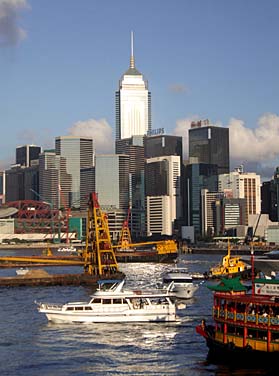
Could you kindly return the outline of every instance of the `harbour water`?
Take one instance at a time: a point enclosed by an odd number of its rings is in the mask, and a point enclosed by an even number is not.
[[[187,308],[180,311],[181,320],[177,323],[119,324],[50,324],[44,315],[38,313],[34,301],[62,302],[73,301],[87,301],[92,291],[89,287],[73,287],[72,286],[0,288],[1,307],[0,312],[0,375],[21,375],[36,376],[53,375],[57,376],[74,375],[179,375],[263,375],[270,374],[264,369],[238,369],[236,364],[233,369],[226,366],[209,364],[206,359],[207,349],[205,342],[195,331],[195,327],[204,317],[209,323],[211,316],[212,294],[203,282],[193,298],[187,302]],[[127,286],[141,288],[153,286],[160,281],[162,273],[171,265],[155,263],[120,264],[120,269],[127,275]],[[219,255],[205,255],[189,254],[182,257],[181,266],[188,267],[189,271],[204,272],[221,259]],[[77,267],[45,268],[53,273],[82,271]],[[15,275],[15,269],[3,270],[0,275]]]

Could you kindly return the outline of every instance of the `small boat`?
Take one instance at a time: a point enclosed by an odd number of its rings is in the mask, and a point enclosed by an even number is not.
[[[56,251],[61,252],[75,252],[77,251],[75,247],[71,246],[69,247],[62,247],[58,248],[58,250]]]
[[[22,276],[26,274],[30,271],[28,268],[24,268],[20,267],[22,268],[16,270],[16,274],[20,276]]]
[[[197,333],[204,337],[209,348],[208,359],[212,363],[256,365],[257,364],[265,367],[272,364],[278,366],[279,346],[279,280],[275,279],[252,279],[252,290],[248,290],[240,281],[240,277],[234,278],[223,278],[218,285],[208,287],[214,291],[213,314],[214,325],[207,325],[204,319],[202,324],[196,327]]]
[[[186,268],[175,267],[163,274],[163,286],[169,289],[169,291],[173,293],[176,298],[183,299],[188,299],[192,298],[194,294],[197,290],[199,286],[193,283],[193,278]]]
[[[156,291],[128,290],[124,289],[125,280],[120,281],[114,280],[107,280],[105,281],[99,281],[99,287],[91,297],[90,302],[75,302],[63,304],[37,303],[39,312],[46,314],[48,320],[57,323],[96,323],[119,322],[166,322],[177,321],[176,309],[178,308],[172,300],[172,294],[168,291]]]
[[[251,266],[247,265],[243,260],[242,262],[241,257],[233,256],[231,256],[231,254],[230,243],[228,239],[228,250],[227,255],[222,258],[222,263],[219,264],[211,268],[210,269],[209,274],[209,278],[218,278],[236,276],[242,276],[249,275],[249,272],[251,268]]]

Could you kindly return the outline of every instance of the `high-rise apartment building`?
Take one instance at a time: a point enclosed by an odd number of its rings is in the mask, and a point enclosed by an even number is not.
[[[242,166],[227,174],[219,175],[218,188],[219,191],[223,191],[226,189],[231,189],[233,194],[233,198],[246,198],[246,203],[247,216],[253,214],[259,214],[261,211],[261,187],[260,176],[255,173],[243,173],[243,168]]]
[[[229,165],[229,128],[218,127],[210,125],[208,120],[203,121],[192,122],[191,127],[189,130],[189,158],[198,158],[196,162],[201,163],[212,164],[217,165],[218,169],[218,174],[229,173],[230,170]]]
[[[71,180],[72,180],[70,192],[69,202],[71,207],[78,208],[80,207],[80,173],[81,169],[85,168],[89,168],[94,166],[94,155],[93,138],[89,137],[69,136],[61,136],[55,138],[55,150],[56,154],[61,156],[65,158],[66,162],[66,169],[67,173],[71,175]]]
[[[116,98],[116,140],[127,138],[136,135],[145,135],[151,128],[151,95],[148,89],[148,82],[144,80],[143,75],[135,68],[135,64],[133,48],[133,32],[131,35],[131,48],[130,67],[124,74],[119,82],[119,89],[116,93],[115,100]]]
[[[33,145],[23,145],[25,146],[20,146],[16,148],[16,164],[27,167],[30,167],[33,163],[31,162],[38,161],[39,157],[39,154],[42,152],[41,147]]]

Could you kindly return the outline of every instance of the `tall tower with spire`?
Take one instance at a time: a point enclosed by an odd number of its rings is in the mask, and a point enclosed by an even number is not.
[[[145,135],[151,128],[151,95],[148,89],[148,82],[144,80],[143,76],[135,67],[133,31],[131,34],[131,46],[130,67],[121,78],[119,82],[119,89],[116,93],[116,140],[124,139],[139,135]]]

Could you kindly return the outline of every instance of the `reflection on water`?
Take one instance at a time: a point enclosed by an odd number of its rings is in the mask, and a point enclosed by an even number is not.
[[[204,317],[209,323],[211,316],[212,294],[203,283],[197,291],[194,298],[188,301],[186,309],[180,311],[182,321],[177,323],[81,324],[56,324],[48,323],[46,317],[37,312],[34,300],[54,302],[87,301],[92,293],[92,288],[64,286],[55,287],[13,288],[0,288],[1,303],[0,316],[0,375],[34,376],[41,375],[142,375],[194,375],[265,375],[265,370],[233,369],[227,367],[208,364],[206,360],[207,348],[203,339],[195,333],[195,327]],[[127,285],[132,288],[142,288],[155,285],[160,281],[162,274],[172,265],[155,263],[123,264],[119,266],[127,277]],[[190,271],[203,272],[220,260],[220,255],[192,255],[184,255],[180,262],[185,264]],[[70,272],[75,269],[70,267],[63,270]]]

